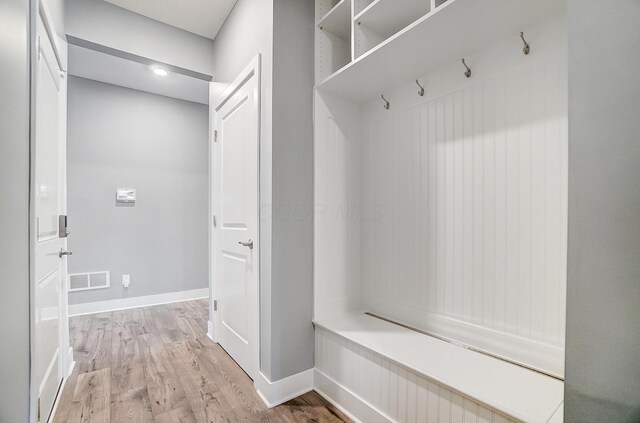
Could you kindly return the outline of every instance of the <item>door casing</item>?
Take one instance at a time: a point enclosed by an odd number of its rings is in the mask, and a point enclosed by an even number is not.
[[[29,248],[30,264],[30,309],[29,313],[30,339],[30,355],[29,359],[31,364],[29,422],[38,422],[38,407],[39,385],[34,367],[36,362],[35,350],[36,342],[36,300],[35,295],[38,281],[36,281],[37,252],[36,248],[38,240],[35,204],[36,186],[36,124],[37,115],[36,111],[38,58],[38,36],[48,38],[54,53],[50,60],[57,67],[60,73],[58,103],[58,125],[59,147],[58,155],[59,165],[59,214],[67,214],[66,165],[66,109],[67,105],[66,42],[56,35],[52,14],[45,3],[35,0],[31,0],[30,23],[31,76],[30,117],[30,202],[29,210],[30,232]],[[68,314],[67,258],[63,258],[60,264],[60,318],[58,331],[59,341],[58,363],[59,373],[62,379],[58,394],[49,417],[49,422],[54,417],[60,393],[74,366],[73,351],[69,343]],[[67,250],[67,238],[60,238],[59,243],[61,248]],[[45,29],[38,31],[39,20]],[[45,415],[39,420],[45,422]]]

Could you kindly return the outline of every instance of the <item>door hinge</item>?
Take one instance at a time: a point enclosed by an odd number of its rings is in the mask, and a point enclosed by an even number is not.
[[[214,300],[214,311],[217,311],[217,300]]]
[[[216,220],[216,216],[214,215],[213,214],[212,221],[213,227],[215,228],[217,224]]]
[[[218,142],[218,131],[216,130],[214,130],[214,142]]]
[[[41,418],[41,403],[40,405],[41,400],[40,397],[38,397],[37,402],[37,421],[40,422]]]

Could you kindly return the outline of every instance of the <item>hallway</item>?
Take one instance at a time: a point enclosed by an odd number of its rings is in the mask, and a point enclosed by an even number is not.
[[[204,299],[159,306],[74,317],[70,318],[70,334],[76,365],[62,393],[54,423],[155,422],[159,423],[188,422],[335,422],[349,421],[346,417],[314,392],[308,393],[273,409],[267,409],[256,393],[251,380],[221,347],[211,341],[206,334],[208,303]]]

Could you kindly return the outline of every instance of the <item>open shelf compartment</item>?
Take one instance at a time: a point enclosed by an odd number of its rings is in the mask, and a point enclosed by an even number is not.
[[[317,25],[322,31],[327,31],[347,42],[350,40],[351,28],[351,11],[350,0],[340,0],[329,12],[320,19]]]
[[[377,33],[382,37],[386,39],[427,14],[430,10],[430,0],[405,0],[400,8],[396,0],[375,0],[354,18],[357,26],[364,26]]]

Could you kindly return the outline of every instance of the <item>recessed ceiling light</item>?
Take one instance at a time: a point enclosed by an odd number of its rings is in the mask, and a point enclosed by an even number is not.
[[[153,72],[157,75],[162,76],[167,76],[168,74],[169,73],[165,70],[160,68],[153,68]]]

